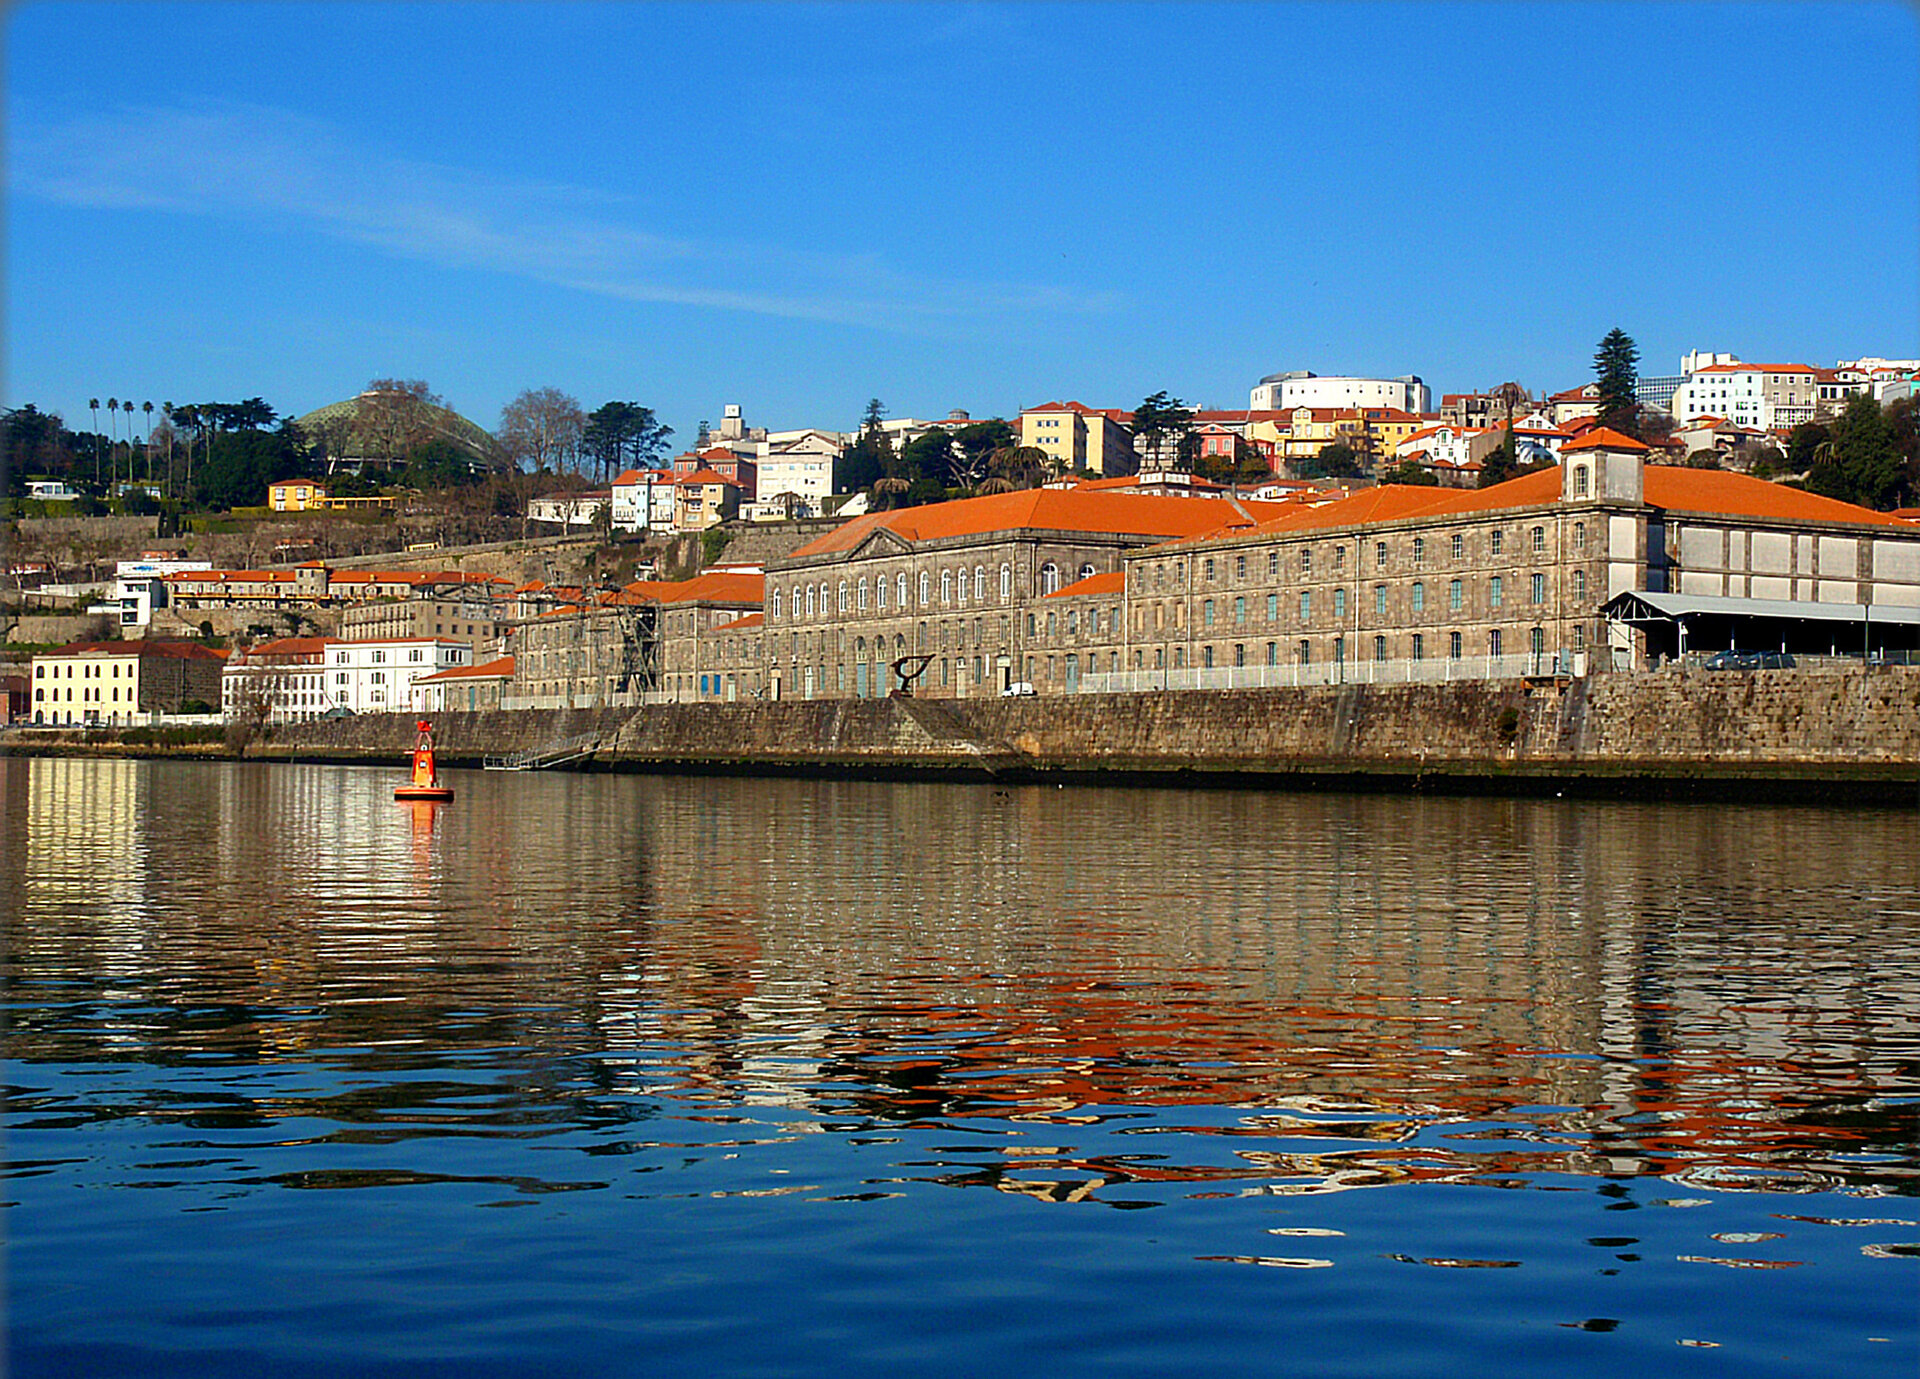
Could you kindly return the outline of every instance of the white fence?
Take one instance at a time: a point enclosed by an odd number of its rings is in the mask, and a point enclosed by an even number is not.
[[[1364,684],[1405,684],[1510,679],[1534,676],[1587,674],[1587,652],[1552,653],[1427,659],[1268,665],[1084,673],[1076,686],[1079,693],[1123,693],[1171,690],[1216,690]]]

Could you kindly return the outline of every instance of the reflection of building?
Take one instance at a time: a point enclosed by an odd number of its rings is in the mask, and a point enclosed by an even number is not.
[[[62,725],[97,723],[109,726],[129,726],[147,723],[154,714],[180,714],[186,705],[198,701],[211,713],[220,702],[224,654],[198,643],[171,641],[123,641],[73,644],[32,658],[32,721],[37,724]]]

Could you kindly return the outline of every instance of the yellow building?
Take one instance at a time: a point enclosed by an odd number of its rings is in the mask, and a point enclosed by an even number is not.
[[[310,479],[294,479],[274,482],[268,486],[269,508],[275,512],[298,512],[322,509],[328,505],[328,494],[323,486]]]
[[[1078,402],[1051,402],[1023,411],[1019,417],[1021,445],[1040,449],[1060,471],[1084,470],[1103,477],[1129,475],[1138,472],[1138,460],[1129,423],[1132,414],[1124,411],[1091,409]]]
[[[132,726],[148,723],[154,714],[181,713],[184,705],[197,700],[211,708],[222,701],[221,677],[226,655],[198,643],[157,640],[77,643],[33,657],[31,673],[31,722],[45,726],[88,724]]]

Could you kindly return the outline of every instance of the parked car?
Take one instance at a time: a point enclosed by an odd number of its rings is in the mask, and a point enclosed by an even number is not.
[[[1716,653],[1707,659],[1704,667],[1709,670],[1745,670],[1793,668],[1796,663],[1792,655],[1782,651],[1751,651],[1730,649]]]

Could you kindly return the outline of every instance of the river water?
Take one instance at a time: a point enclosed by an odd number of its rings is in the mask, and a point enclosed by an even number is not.
[[[458,772],[451,806],[394,804],[395,773],[351,768],[1,759],[8,1346],[13,1375],[1044,1375],[1593,1373],[1902,1376],[1920,1371],[1920,904],[1914,812]]]

